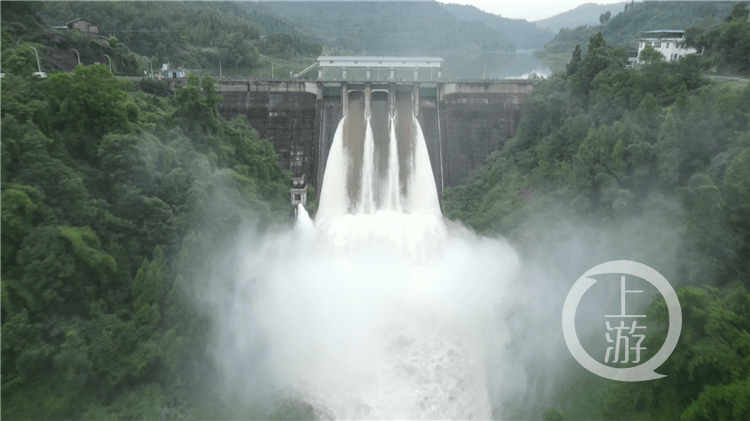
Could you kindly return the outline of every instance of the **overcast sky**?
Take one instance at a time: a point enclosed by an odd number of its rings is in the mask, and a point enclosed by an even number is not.
[[[531,21],[542,19],[573,9],[578,6],[586,3],[609,4],[622,2],[622,0],[520,0],[438,0],[442,3],[455,3],[467,5],[472,5],[486,12],[498,14],[504,17],[520,19],[525,19]]]

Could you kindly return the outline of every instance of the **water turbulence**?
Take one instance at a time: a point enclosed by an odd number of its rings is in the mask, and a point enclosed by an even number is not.
[[[389,107],[388,92],[373,92],[369,108],[362,92],[351,92],[348,99],[348,108],[336,131],[327,162],[318,211],[314,223],[301,206],[294,230],[268,239],[259,250],[246,256],[244,278],[254,278],[252,305],[238,297],[225,325],[238,326],[252,319],[256,334],[263,339],[268,358],[267,367],[277,386],[313,406],[321,417],[343,419],[490,419],[504,368],[502,309],[508,297],[507,287],[520,266],[513,248],[501,241],[478,237],[460,225],[443,220],[425,140],[408,94],[397,93],[394,107]],[[242,354],[243,341],[233,338],[224,355]],[[227,371],[238,372],[237,364],[227,364]]]

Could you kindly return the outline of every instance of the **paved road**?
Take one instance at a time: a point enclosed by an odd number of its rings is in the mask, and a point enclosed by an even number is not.
[[[708,77],[715,79],[727,81],[738,82],[746,82],[744,83],[750,82],[750,79],[746,78],[738,77],[718,76],[713,75]]]

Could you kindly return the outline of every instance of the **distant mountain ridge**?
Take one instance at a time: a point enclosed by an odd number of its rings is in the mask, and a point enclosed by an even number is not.
[[[473,6],[454,4],[441,4],[441,7],[449,11],[459,19],[463,21],[472,21],[479,22],[496,31],[506,38],[510,39],[515,45],[517,49],[523,50],[536,49],[542,48],[546,42],[550,41],[554,36],[553,32],[545,28],[541,28],[531,22],[521,19],[513,19],[504,17],[483,11]]]
[[[260,10],[282,17],[306,32],[323,38],[326,46],[355,53],[378,54],[441,54],[453,51],[486,51],[511,52],[517,49],[538,49],[554,37],[553,33],[525,20],[510,19],[482,11],[472,6],[448,5],[432,1],[407,2],[403,1],[382,2],[364,1],[334,1],[330,2],[312,1],[291,2],[287,1],[245,2],[248,8]]]
[[[534,22],[537,27],[551,30],[555,35],[563,28],[575,28],[581,25],[596,25],[600,24],[599,17],[608,11],[611,12],[612,17],[623,11],[625,6],[629,2],[620,2],[622,3],[606,4],[586,3],[566,12],[544,19]]]

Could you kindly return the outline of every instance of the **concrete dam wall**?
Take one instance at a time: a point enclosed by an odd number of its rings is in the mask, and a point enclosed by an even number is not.
[[[369,82],[365,83],[250,80],[221,80],[220,87],[224,98],[220,108],[221,115],[229,120],[244,114],[262,138],[269,139],[279,154],[279,163],[295,175],[305,175],[305,181],[313,186],[319,195],[334,134],[350,98],[363,102],[368,107],[412,107],[423,131],[439,197],[445,187],[455,186],[485,163],[489,154],[502,148],[505,142],[513,137],[524,106],[534,84],[526,80],[514,81],[427,83]]]

